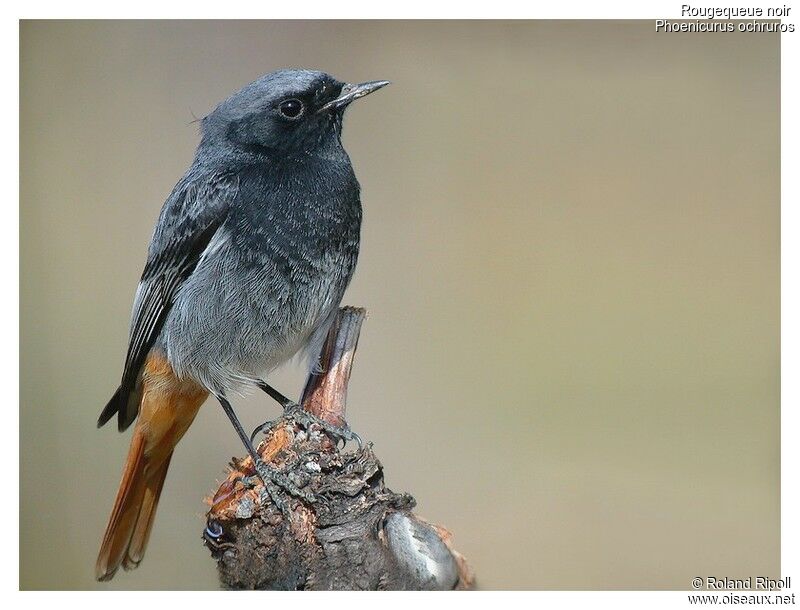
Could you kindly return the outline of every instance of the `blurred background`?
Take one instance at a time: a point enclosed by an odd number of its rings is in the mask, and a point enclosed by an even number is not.
[[[361,183],[365,215],[360,263],[344,303],[368,307],[350,390],[348,414],[353,428],[376,445],[390,488],[415,494],[420,514],[453,530],[455,546],[470,559],[483,589],[686,589],[695,575],[779,576],[779,36],[767,34],[657,34],[652,21],[540,22],[160,22],[26,22],[21,23],[21,408],[20,586],[24,589],[212,589],[217,587],[215,564],[201,542],[205,504],[230,457],[244,452],[219,406],[209,401],[174,455],[146,558],[139,569],[102,584],[92,580],[95,557],[118,483],[130,435],[95,427],[96,416],[118,384],[124,358],[131,304],[159,207],[191,160],[198,139],[195,119],[260,74],[282,67],[315,67],[348,81],[390,79],[394,84],[349,110],[343,137]],[[254,395],[235,404],[249,426],[279,413],[269,398]],[[298,395],[305,377],[299,366],[287,366],[271,379],[285,394]]]

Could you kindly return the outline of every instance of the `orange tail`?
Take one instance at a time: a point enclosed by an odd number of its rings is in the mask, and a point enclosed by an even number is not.
[[[174,448],[192,422],[200,406],[208,396],[207,392],[192,382],[178,380],[163,355],[151,354],[145,364],[142,379],[142,397],[138,416],[118,493],[111,513],[96,564],[96,579],[110,580],[121,564],[126,570],[137,567],[143,556],[148,541],[160,495]]]

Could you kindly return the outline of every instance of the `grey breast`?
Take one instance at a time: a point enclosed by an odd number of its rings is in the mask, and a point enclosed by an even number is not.
[[[357,188],[344,188],[342,184],[317,184],[304,188],[301,183],[262,176],[245,178],[243,194],[209,244],[195,270],[179,290],[162,335],[168,358],[179,376],[195,379],[212,391],[230,391],[251,383],[304,349],[314,357],[352,276],[357,258],[360,223],[360,206]]]

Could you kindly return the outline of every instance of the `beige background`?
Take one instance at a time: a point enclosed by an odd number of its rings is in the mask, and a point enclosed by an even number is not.
[[[166,195],[190,161],[197,138],[193,115],[204,116],[220,99],[264,72],[289,65],[324,69],[345,80],[390,79],[393,85],[350,109],[344,137],[362,185],[365,214],[362,257],[345,302],[369,307],[351,387],[351,425],[377,447],[390,487],[415,493],[421,514],[452,529],[457,547],[471,559],[483,589],[686,589],[692,576],[779,575],[779,37],[766,34],[656,34],[652,22],[228,22],[24,22],[21,26],[21,588],[215,588],[215,566],[200,541],[204,503],[230,456],[243,452],[217,404],[207,404],[173,460],[148,555],[139,570],[102,585],[92,580],[94,558],[118,481],[129,436],[93,427],[97,414],[116,386],[123,361],[130,306],[154,221]],[[236,405],[250,425],[278,412],[266,397],[254,396]],[[298,394],[303,374],[292,366],[273,379],[287,393]]]

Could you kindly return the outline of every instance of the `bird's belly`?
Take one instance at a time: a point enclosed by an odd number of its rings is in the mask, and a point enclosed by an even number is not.
[[[255,262],[235,256],[212,257],[203,261],[181,288],[165,323],[160,342],[178,376],[194,379],[212,392],[236,390],[251,383],[306,348],[317,346],[340,303],[355,263],[342,255],[332,254],[313,268],[274,263],[267,259]]]

